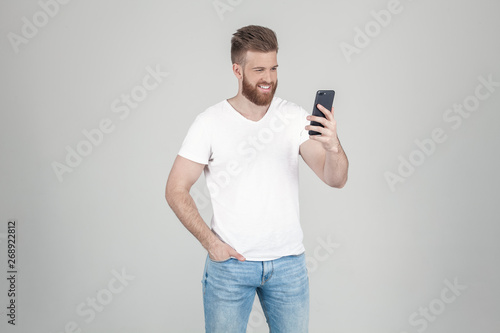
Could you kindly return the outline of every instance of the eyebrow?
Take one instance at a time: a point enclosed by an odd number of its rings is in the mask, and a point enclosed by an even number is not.
[[[251,69],[265,69],[265,67],[254,67]],[[278,66],[279,65],[275,65],[270,68],[277,68]]]

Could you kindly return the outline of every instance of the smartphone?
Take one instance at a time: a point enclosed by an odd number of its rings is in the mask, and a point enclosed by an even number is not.
[[[331,110],[333,105],[334,95],[335,97],[335,91],[331,90],[318,90],[316,94],[312,115],[321,117],[326,118],[324,114],[318,109],[317,105],[319,104],[325,107],[326,109]],[[318,131],[309,130],[309,135],[322,135]],[[323,127],[323,125],[315,121],[311,121],[311,126],[319,126]]]

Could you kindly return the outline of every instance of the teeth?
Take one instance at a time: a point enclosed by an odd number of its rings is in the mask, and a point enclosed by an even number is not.
[[[268,89],[271,87],[269,86],[258,86],[264,89]]]

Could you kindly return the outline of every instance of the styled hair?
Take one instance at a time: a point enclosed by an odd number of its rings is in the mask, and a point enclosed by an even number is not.
[[[278,51],[278,43],[276,35],[271,29],[265,27],[254,25],[250,25],[238,29],[231,39],[231,60],[233,64],[236,63],[244,66],[245,57],[247,51],[267,52]]]

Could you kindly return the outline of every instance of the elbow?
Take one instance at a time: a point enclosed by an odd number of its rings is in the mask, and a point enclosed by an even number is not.
[[[345,185],[345,181],[344,183],[340,183],[326,184],[329,186],[333,188],[342,189]]]
[[[345,188],[344,187],[346,183],[346,181],[343,182],[339,184],[331,187],[333,187],[339,189]]]
[[[173,186],[172,186],[168,183],[167,183],[165,191],[165,198],[169,206],[172,207],[174,200],[175,194],[174,196],[174,191]]]
[[[179,201],[182,201],[185,196],[190,194],[189,193],[189,189],[185,188],[179,184],[167,182],[166,188],[165,191],[165,198],[169,206],[173,209],[179,204]]]
[[[327,182],[325,182],[327,185],[333,188],[335,188],[342,189],[345,185],[347,182],[347,176],[340,180],[333,181]]]

